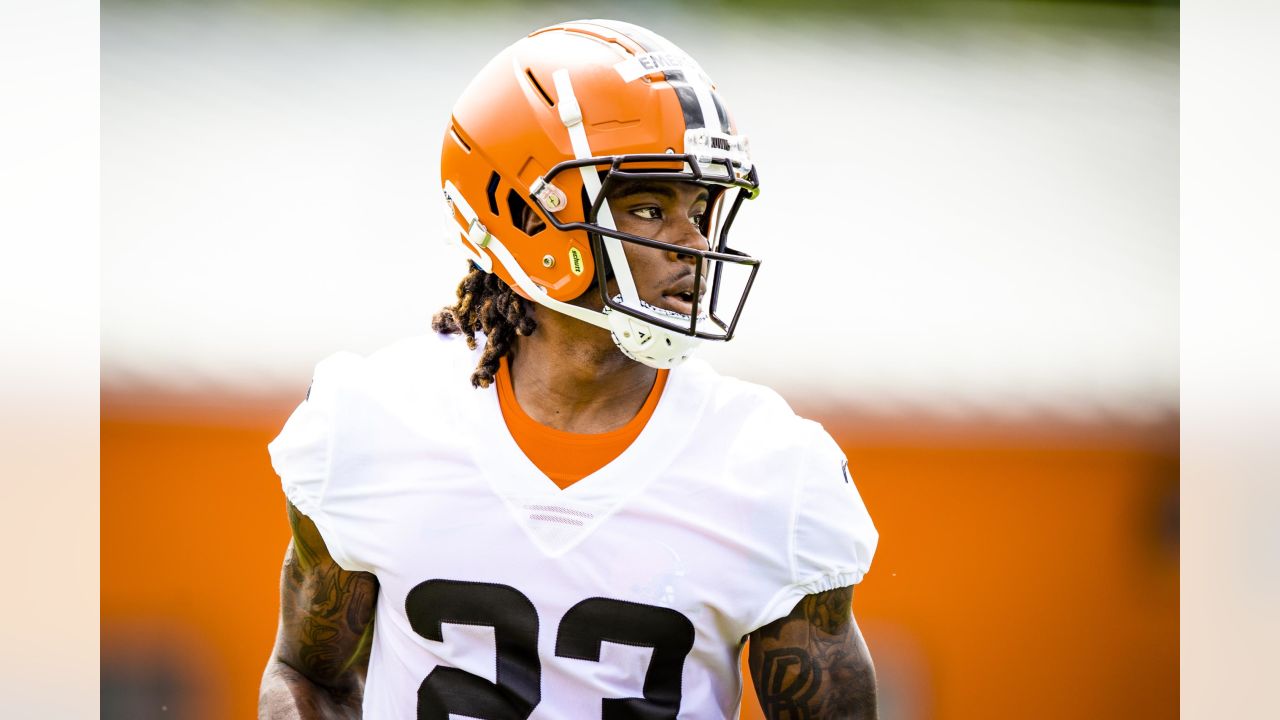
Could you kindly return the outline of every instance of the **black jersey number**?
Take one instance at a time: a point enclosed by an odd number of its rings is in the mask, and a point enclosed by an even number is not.
[[[411,589],[406,599],[406,614],[414,631],[430,640],[443,641],[442,622],[493,627],[496,647],[496,683],[456,668],[437,667],[425,678],[418,691],[418,720],[447,720],[450,712],[486,720],[526,720],[539,702],[541,667],[537,652],[538,620],[536,609],[524,594],[507,585],[430,579]],[[694,626],[683,614],[668,608],[598,597],[580,601],[562,617],[556,637],[556,656],[598,662],[603,641],[653,648],[643,687],[643,698],[605,698],[601,707],[601,720],[675,720],[680,706],[683,664],[694,643]]]
[[[456,668],[437,667],[423,680],[418,692],[418,720],[447,720],[450,712],[488,720],[525,720],[540,700],[540,663],[537,653],[538,620],[535,608],[525,595],[506,585],[445,580],[429,580],[414,587],[406,596],[406,614],[413,630],[427,639],[443,642],[442,623],[491,626],[494,630],[496,650],[496,683]]]
[[[652,647],[653,651],[643,686],[643,698],[603,699],[601,720],[675,720],[680,706],[683,663],[694,643],[694,629],[689,619],[674,609],[596,597],[579,602],[566,613],[559,626],[556,644],[556,656],[599,662],[602,642],[609,641],[627,645]]]

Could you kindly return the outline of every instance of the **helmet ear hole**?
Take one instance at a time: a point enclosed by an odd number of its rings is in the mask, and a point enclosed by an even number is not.
[[[507,204],[512,222],[514,227],[529,236],[533,236],[545,230],[546,226],[542,219],[534,212],[529,204],[514,190],[509,190],[507,197]]]

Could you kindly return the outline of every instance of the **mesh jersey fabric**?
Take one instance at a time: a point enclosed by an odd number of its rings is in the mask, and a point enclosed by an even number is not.
[[[652,415],[666,383],[668,370],[658,370],[654,383],[636,416],[625,425],[610,432],[591,434],[566,432],[541,424],[529,416],[520,406],[515,396],[509,365],[504,355],[495,378],[499,402],[506,425],[516,443],[533,464],[560,488],[564,489],[615,459],[633,442]]]
[[[686,720],[735,717],[743,690],[738,661],[744,635],[786,614],[803,595],[858,583],[869,568],[879,537],[855,487],[844,471],[844,455],[820,425],[797,417],[780,397],[766,388],[719,375],[696,357],[671,371],[650,420],[620,456],[562,491],[523,454],[506,429],[495,388],[473,389],[468,379],[479,355],[457,337],[435,335],[405,340],[365,358],[344,352],[318,364],[310,393],[268,448],[287,497],[314,521],[339,566],[376,574],[380,589],[364,699],[365,717],[414,720],[422,703],[445,703],[462,684],[528,710],[531,720],[585,719],[622,700],[654,704]]]

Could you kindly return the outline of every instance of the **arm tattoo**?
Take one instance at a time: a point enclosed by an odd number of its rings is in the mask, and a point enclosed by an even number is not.
[[[813,720],[829,718],[876,719],[875,676],[869,653],[853,618],[851,607],[853,588],[848,587],[805,596],[790,614],[752,633],[748,660],[756,690],[766,717],[772,720]]]
[[[315,525],[290,504],[289,515],[294,537],[286,556],[282,582],[282,640],[278,657],[313,682],[337,693],[355,693],[362,687],[373,629],[373,617],[378,588],[375,576],[369,573],[344,571],[330,556]]]

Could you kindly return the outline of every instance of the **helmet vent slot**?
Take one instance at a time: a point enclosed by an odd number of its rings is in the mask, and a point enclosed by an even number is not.
[[[499,211],[496,195],[500,179],[499,175],[496,171],[492,173],[488,183],[487,190],[488,205],[492,213],[496,216],[500,214]]]
[[[534,89],[539,94],[549,107],[554,107],[555,104],[539,82],[536,79],[533,74],[531,69],[527,68],[525,72],[527,78]]]
[[[471,153],[472,149],[470,145],[463,139],[453,126],[450,125],[449,132],[450,137],[467,153]]]

